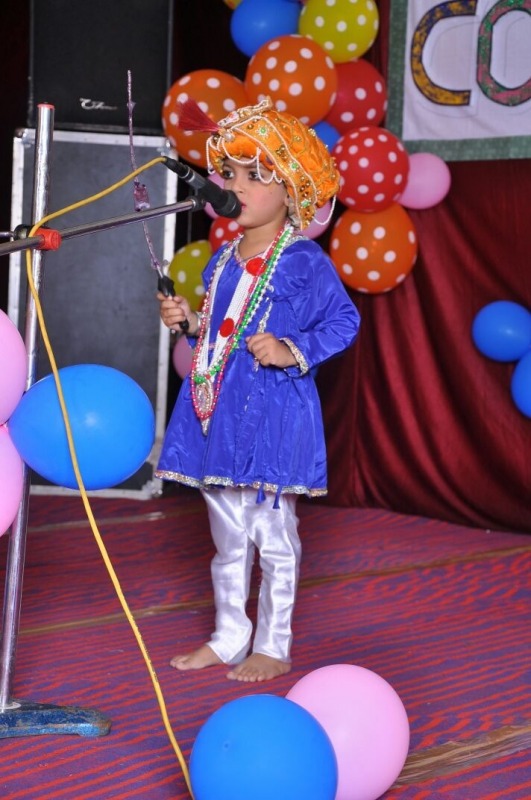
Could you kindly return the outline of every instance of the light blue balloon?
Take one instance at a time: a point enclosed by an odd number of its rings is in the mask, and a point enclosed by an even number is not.
[[[289,0],[243,0],[231,14],[230,30],[233,41],[236,46],[241,52],[250,57],[265,43],[280,36],[297,34],[298,28],[301,6]]]
[[[472,338],[479,351],[484,355],[496,361],[505,362],[518,361],[531,347],[531,314],[523,305],[510,301],[496,301],[485,306],[478,312],[473,322],[472,331]]]
[[[328,736],[319,722],[307,710],[290,700],[272,695],[262,694],[241,697],[227,703],[209,717],[197,735],[190,757],[190,779],[195,800],[335,800],[338,776],[335,752]]]
[[[522,357],[516,366],[511,381],[511,391],[512,397],[517,408],[526,416],[531,418],[531,351]]]
[[[133,379],[114,368],[91,364],[83,364],[58,370],[80,470],[85,488],[91,490],[109,488],[126,480],[142,466],[150,452],[155,438],[155,417],[151,403],[143,390]],[[19,403],[8,423],[10,436],[23,461],[36,472],[54,484],[73,489],[78,487],[68,446],[66,431],[53,375],[48,375],[31,386]]]

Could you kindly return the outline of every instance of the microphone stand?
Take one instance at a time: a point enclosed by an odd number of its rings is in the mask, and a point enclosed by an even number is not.
[[[8,548],[0,652],[0,739],[50,733],[72,733],[88,736],[107,735],[111,725],[110,720],[98,711],[74,706],[57,706],[20,700],[12,698],[12,684],[20,619],[24,565],[26,548],[30,486],[30,472],[24,463],[23,468],[23,491],[17,514],[11,528]],[[0,255],[32,249],[32,275],[36,290],[40,293],[44,275],[43,250],[58,249],[62,240],[164,215],[202,209],[206,201],[199,195],[194,195],[181,202],[82,225],[60,231],[43,230],[32,237],[25,236],[32,226],[19,226],[13,235],[23,237],[0,245]],[[48,104],[39,104],[37,122],[32,211],[32,217],[36,221],[46,217],[49,191],[49,162],[53,137],[54,107]],[[38,319],[34,300],[28,287],[24,339],[28,360],[26,391],[34,384],[37,371],[37,357]]]

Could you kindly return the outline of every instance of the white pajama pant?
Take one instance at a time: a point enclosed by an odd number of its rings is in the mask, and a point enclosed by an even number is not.
[[[259,552],[261,579],[259,592],[256,629],[252,651],[289,662],[292,639],[292,619],[298,581],[301,550],[296,513],[296,494],[279,495],[279,508],[273,508],[274,494],[268,493],[264,502],[256,503],[256,489],[225,488],[202,491],[207,506],[212,537],[217,551],[211,563],[211,571],[216,611],[215,630],[208,645],[224,663],[237,663],[245,657],[249,649],[252,636],[252,624],[246,613],[255,549]]]

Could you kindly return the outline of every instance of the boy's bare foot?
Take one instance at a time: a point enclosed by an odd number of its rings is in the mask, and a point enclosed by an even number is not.
[[[175,656],[170,660],[170,665],[176,669],[182,671],[197,669],[201,669],[209,666],[223,663],[220,659],[209,646],[205,644],[200,647],[196,650],[188,654]]]
[[[290,672],[291,667],[290,663],[282,661],[260,653],[254,653],[234,668],[227,675],[228,679],[246,682],[259,682],[271,679]]]

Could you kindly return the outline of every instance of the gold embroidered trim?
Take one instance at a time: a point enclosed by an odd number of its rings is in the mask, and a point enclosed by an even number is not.
[[[296,360],[302,375],[306,374],[309,370],[309,366],[304,356],[300,350],[291,339],[284,337],[279,340],[284,342],[290,350],[292,354]]]
[[[280,486],[276,484],[256,482],[248,483],[235,483],[230,479],[223,477],[207,476],[201,481],[177,472],[166,470],[157,470],[154,474],[155,478],[171,481],[179,482],[191,488],[200,488],[204,489],[213,488],[217,486],[223,486],[237,488],[252,488],[257,490],[262,489],[266,492],[277,493],[280,488],[281,494],[304,494],[309,497],[318,497],[327,495],[327,488],[310,489],[302,485]]]

